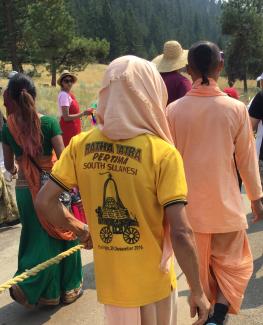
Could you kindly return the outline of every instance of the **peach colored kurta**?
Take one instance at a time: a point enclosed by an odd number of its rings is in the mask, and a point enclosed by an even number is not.
[[[242,200],[239,189],[234,159],[235,154],[238,168],[250,200],[255,200],[262,197],[262,192],[254,139],[246,107],[243,103],[229,97],[220,90],[214,80],[210,79],[210,86],[202,85],[200,78],[193,86],[192,90],[183,98],[169,105],[167,114],[172,134],[177,148],[183,157],[187,181],[189,190],[188,199],[187,213],[194,232],[205,233],[223,233],[237,231],[248,228]]]

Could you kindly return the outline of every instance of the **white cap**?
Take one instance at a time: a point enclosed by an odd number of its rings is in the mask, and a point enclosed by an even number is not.
[[[16,71],[11,71],[8,75],[8,79],[10,79],[14,77],[18,72]]]
[[[256,79],[258,83],[260,81],[263,80],[263,73]]]

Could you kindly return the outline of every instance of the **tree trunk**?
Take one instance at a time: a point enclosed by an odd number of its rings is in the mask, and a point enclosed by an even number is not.
[[[21,72],[23,71],[21,61],[20,63],[17,54],[17,50],[16,37],[14,25],[14,17],[12,16],[13,8],[13,2],[10,0],[3,0],[4,16],[5,14],[6,19],[8,35],[8,42],[11,58],[12,65],[12,69],[16,71]]]
[[[51,86],[56,87],[56,76],[57,68],[55,62],[52,62],[51,67],[51,74],[52,78],[51,79]]]
[[[245,71],[244,78],[244,92],[247,93],[248,91],[247,77],[247,73]]]

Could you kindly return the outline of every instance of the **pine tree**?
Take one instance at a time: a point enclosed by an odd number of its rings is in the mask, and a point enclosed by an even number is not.
[[[262,63],[263,51],[262,47],[263,39],[263,9],[256,0],[230,0],[223,4],[222,25],[223,33],[230,37],[227,47],[226,70],[230,80],[234,80],[239,79],[244,81],[244,91],[247,92],[247,80],[249,76],[253,78],[263,70],[263,61]]]

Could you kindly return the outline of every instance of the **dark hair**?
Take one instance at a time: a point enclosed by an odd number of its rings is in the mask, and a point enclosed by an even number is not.
[[[202,77],[202,84],[209,85],[209,80],[208,78],[210,73],[213,72],[221,61],[222,60],[219,47],[215,44],[211,42],[205,41],[201,41],[192,45],[189,51],[188,57],[188,61],[189,65],[195,72],[199,72]]]
[[[25,75],[20,73],[11,78],[8,84],[8,92],[10,96],[15,102],[14,118],[17,125],[19,127],[20,135],[23,151],[27,154],[34,157],[42,152],[42,140],[41,123],[36,110],[35,103],[36,93],[36,89],[32,79]]]
[[[233,87],[235,82],[232,80],[228,80],[228,83],[229,87]]]

